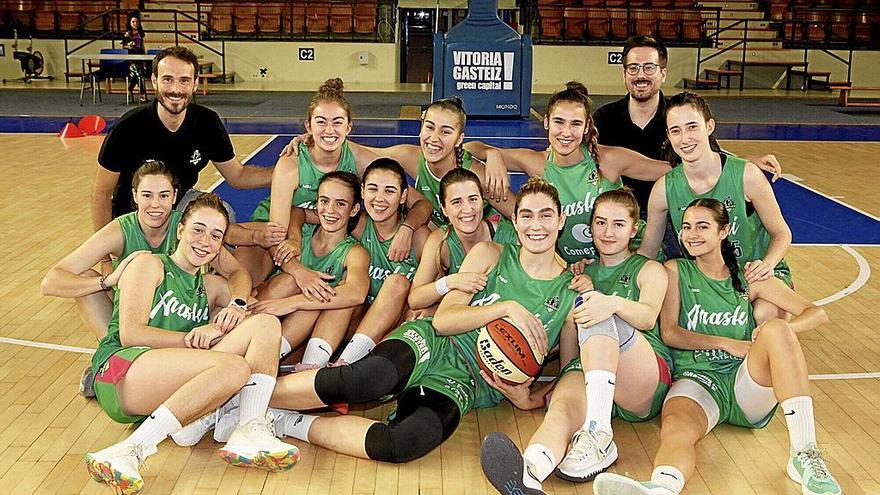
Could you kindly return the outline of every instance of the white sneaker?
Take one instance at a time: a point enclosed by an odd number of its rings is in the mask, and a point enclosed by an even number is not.
[[[841,489],[837,481],[829,472],[825,461],[815,444],[811,443],[803,450],[792,455],[789,460],[787,467],[787,473],[792,480],[801,484],[803,495],[841,495]]]
[[[239,399],[239,394],[236,394],[219,408],[197,420],[185,426],[177,432],[170,436],[176,444],[180,446],[187,447],[195,445],[203,438],[205,434],[216,426],[220,418],[229,411],[238,407]]]
[[[614,463],[618,457],[617,447],[610,432],[579,429],[573,436],[570,449],[557,468],[554,474],[565,480],[578,483],[590,481],[598,474],[604,471]]]
[[[127,495],[139,493],[143,487],[143,481],[138,470],[147,456],[155,452],[155,448],[150,452],[145,452],[143,445],[121,442],[94,453],[86,453],[85,460],[88,471],[95,481],[106,483],[118,494]]]
[[[224,414],[220,416],[214,429],[213,437],[215,441],[224,443],[228,441],[232,434],[238,426],[240,419],[240,409],[237,407],[233,407]],[[272,408],[268,408],[267,417],[268,421],[273,425],[273,428],[276,438],[284,438],[284,429],[277,427],[279,421],[283,421],[292,414],[298,414],[294,412]]]
[[[595,478],[593,485],[593,493],[596,495],[679,495],[671,490],[651,482],[640,482],[621,475],[610,473],[600,473]]]
[[[277,472],[291,469],[298,462],[300,455],[299,449],[295,446],[282,442],[275,437],[272,425],[268,418],[256,418],[246,424],[236,427],[226,445],[218,451],[225,461],[235,466],[256,467],[270,471]]]

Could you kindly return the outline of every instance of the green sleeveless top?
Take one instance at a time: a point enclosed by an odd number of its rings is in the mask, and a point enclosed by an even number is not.
[[[177,241],[176,230],[183,213],[177,210],[171,210],[168,222],[168,229],[162,243],[156,248],[152,247],[147,240],[142,230],[137,217],[137,212],[131,212],[116,218],[116,220],[119,224],[123,235],[123,248],[121,254],[111,263],[114,269],[129,255],[133,252],[141,250],[145,250],[155,254],[162,254],[171,255],[177,246]]]
[[[166,254],[156,254],[163,264],[164,278],[155,290],[148,321],[148,326],[186,333],[199,326],[207,324],[210,320],[209,307],[206,289],[200,272],[193,275],[183,270]],[[123,348],[119,335],[119,315],[120,291],[116,291],[114,297],[114,308],[108,327],[108,334],[101,340],[92,360],[92,369],[97,370],[116,352]]]
[[[698,269],[695,261],[686,259],[676,259],[679,275],[680,310],[679,315],[679,325],[686,330],[714,336],[720,336],[738,340],[751,340],[751,334],[755,325],[745,277],[740,273],[746,293],[738,293],[734,290],[731,279],[719,280],[710,279]],[[672,348],[672,354],[676,372],[688,370],[705,370],[726,373],[733,373],[742,360],[721,349],[691,350],[681,350]]]
[[[562,327],[572,308],[577,294],[568,288],[573,276],[569,270],[550,280],[539,280],[531,278],[523,269],[519,261],[520,245],[504,245],[497,265],[490,271],[485,289],[474,295],[471,301],[470,306],[481,306],[509,300],[514,300],[539,318],[547,332],[548,348],[552,348],[557,344]],[[476,383],[476,396],[473,408],[481,408],[494,406],[503,400],[503,395],[488,385],[479,375],[479,367],[476,354],[476,345],[479,329],[449,337],[461,356],[466,360]]]
[[[557,251],[567,263],[574,263],[584,258],[597,259],[598,255],[594,247],[590,225],[593,206],[597,196],[605,191],[618,189],[623,186],[622,181],[611,182],[601,174],[587,147],[582,145],[581,149],[585,159],[575,165],[563,167],[556,165],[552,160],[552,153],[545,166],[543,178],[556,187],[558,191],[563,213],[567,214],[566,222],[557,242]]]
[[[302,233],[302,237],[300,261],[306,268],[316,271],[334,275],[334,279],[327,283],[332,287],[337,286],[342,280],[346,271],[345,266],[345,260],[350,249],[359,243],[352,235],[348,235],[328,253],[322,256],[318,256],[314,254],[311,243],[313,237],[319,225],[305,224],[301,228]]]
[[[299,142],[297,163],[299,176],[298,185],[292,196],[291,205],[308,209],[316,209],[317,191],[320,180],[326,173],[317,168],[305,142]],[[357,175],[357,167],[354,155],[350,148],[347,139],[342,145],[342,150],[336,171],[345,171]],[[261,200],[249,220],[253,221],[267,222],[269,220],[271,195]]]
[[[367,215],[366,223],[359,241],[370,254],[369,274],[370,278],[370,287],[366,302],[372,304],[379,292],[386,277],[392,274],[402,274],[411,282],[418,266],[418,263],[414,248],[411,246],[409,254],[406,259],[400,262],[388,260],[388,250],[392,239],[380,240],[372,219]]]
[[[706,193],[698,195],[692,190],[687,180],[684,166],[675,167],[665,174],[665,190],[668,209],[676,234],[680,235],[684,211],[693,200],[700,198],[713,198],[722,202],[727,210],[731,224],[729,239],[733,245],[736,256],[741,266],[748,261],[760,259],[766,254],[770,241],[770,237],[756,212],[748,212],[743,183],[743,177],[747,160],[737,157],[722,154],[722,171],[716,185]],[[787,263],[784,259],[775,267],[775,271],[791,273]]]
[[[603,266],[597,261],[585,266],[584,271],[591,279],[596,290],[609,295],[616,295],[628,300],[638,302],[640,295],[640,287],[638,283],[638,275],[649,258],[638,254],[634,254],[616,266]],[[642,332],[656,354],[662,357],[672,368],[672,357],[669,347],[664,344],[661,338],[659,320],[651,330]]]
[[[449,275],[454,274],[459,272],[461,265],[466,255],[461,241],[452,225],[445,225],[440,227],[444,232],[448,232],[445,236],[445,241],[449,251],[449,265],[447,273]],[[514,227],[511,221],[505,217],[501,217],[497,226],[492,236],[492,241],[501,244],[518,244],[518,238]]]
[[[439,194],[441,177],[437,177],[430,169],[423,154],[419,155],[418,175],[415,179],[415,189],[419,192],[432,204],[433,208],[431,215],[431,220],[435,225],[440,226],[448,224],[448,220],[444,216],[441,211]],[[465,149],[462,156],[462,163],[461,167],[467,170],[471,169],[473,161],[472,155]],[[499,213],[488,202],[484,200],[484,210],[483,217],[487,218]]]

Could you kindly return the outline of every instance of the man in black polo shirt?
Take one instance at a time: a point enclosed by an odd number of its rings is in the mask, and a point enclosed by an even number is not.
[[[91,195],[91,209],[94,228],[98,230],[116,217],[133,210],[131,179],[138,166],[148,159],[160,160],[167,164],[180,181],[178,208],[182,208],[200,192],[192,189],[198,180],[198,173],[211,161],[220,173],[233,187],[245,189],[270,186],[272,168],[243,166],[236,157],[228,134],[216,112],[191,102],[198,83],[198,59],[192,52],[184,47],[170,47],[157,54],[152,63],[152,80],[157,96],[152,104],[129,111],[118,120],[106,138],[99,153],[97,170]]]

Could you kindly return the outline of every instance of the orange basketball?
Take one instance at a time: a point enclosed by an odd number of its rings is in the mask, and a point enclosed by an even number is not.
[[[505,381],[514,384],[520,384],[537,375],[541,368],[543,356],[539,358],[519,329],[504,317],[492,321],[480,329],[477,340],[476,351],[480,368],[490,375],[496,374]]]

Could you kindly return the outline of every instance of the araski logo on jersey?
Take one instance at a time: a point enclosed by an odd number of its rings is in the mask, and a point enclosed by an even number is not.
[[[512,91],[515,56],[515,52],[456,50],[452,50],[453,61],[452,77],[455,81],[456,90]]]

